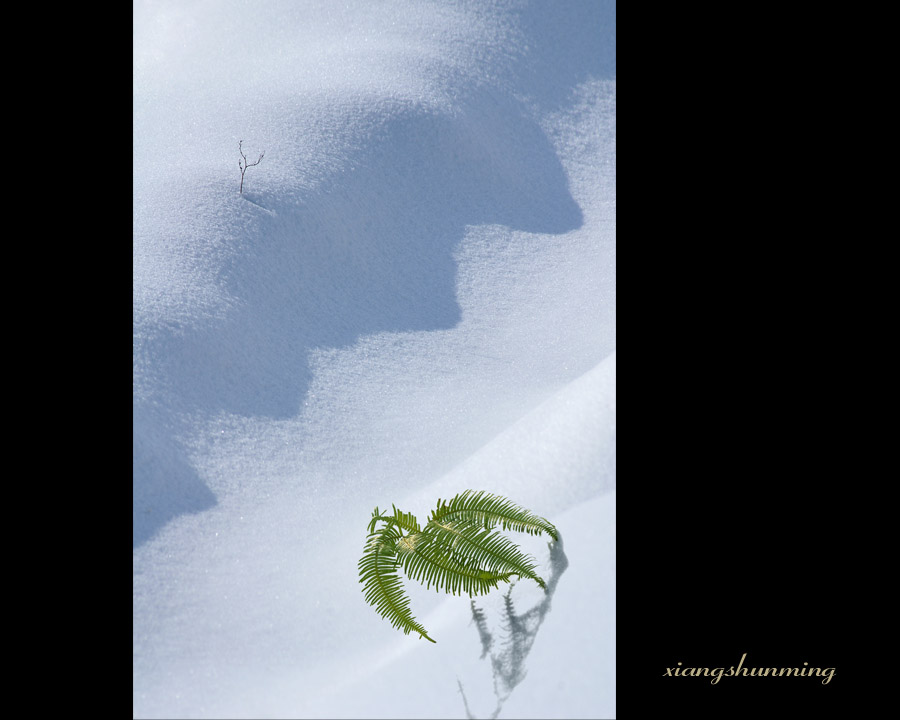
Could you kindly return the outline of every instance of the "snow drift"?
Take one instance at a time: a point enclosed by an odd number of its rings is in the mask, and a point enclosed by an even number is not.
[[[134,4],[134,150],[133,655],[135,716],[444,717],[456,715],[611,716],[614,712],[615,283],[615,3],[594,2],[154,2]],[[552,520],[563,533],[568,563],[521,667],[523,679],[501,699],[464,599],[415,593],[412,610],[442,629],[444,642],[431,649],[393,630],[362,600],[355,568],[371,508],[394,503],[423,517],[436,501],[469,487],[500,493]],[[248,170],[239,195],[238,140],[253,160],[265,149],[263,162]],[[385,688],[400,671],[415,689],[398,702]],[[514,598],[522,608],[544,602],[516,586]],[[485,611],[500,619],[497,598],[486,598]]]

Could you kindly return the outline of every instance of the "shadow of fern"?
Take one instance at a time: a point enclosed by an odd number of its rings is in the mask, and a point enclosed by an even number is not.
[[[497,704],[489,718],[493,719],[498,717],[503,705],[527,674],[525,664],[540,627],[551,609],[552,597],[562,574],[567,569],[569,562],[563,548],[563,540],[561,536],[559,540],[550,544],[549,569],[546,590],[542,599],[538,604],[522,613],[518,613],[511,595],[516,584],[511,584],[503,599],[503,609],[500,621],[501,641],[495,644],[494,636],[489,627],[485,611],[471,600],[472,615],[482,646],[481,660],[490,655],[494,692]],[[459,690],[463,698],[467,719],[474,720],[461,682],[457,679]]]

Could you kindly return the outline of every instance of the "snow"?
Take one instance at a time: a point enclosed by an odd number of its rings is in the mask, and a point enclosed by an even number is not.
[[[133,39],[133,717],[615,717],[615,3],[595,0],[555,2],[491,1],[135,0]],[[509,595],[526,629],[510,634],[502,590],[476,600],[494,640],[485,652],[468,597],[447,597],[408,583],[413,612],[438,644],[400,633],[364,602],[356,570],[371,510],[395,505],[424,519],[437,502],[469,487],[504,495],[555,523],[564,538],[552,557],[545,538],[510,535],[537,558],[552,594],[517,582]],[[241,195],[238,141],[251,161]]]

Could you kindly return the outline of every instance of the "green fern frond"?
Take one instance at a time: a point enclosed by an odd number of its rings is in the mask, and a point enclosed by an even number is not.
[[[429,589],[433,583],[437,591],[443,591],[453,594],[483,595],[496,588],[501,581],[508,582],[514,572],[493,572],[485,570],[476,565],[464,561],[464,555],[450,551],[439,542],[434,542],[436,535],[427,528],[425,532],[405,538],[398,543],[399,558],[408,577],[422,583]]]
[[[388,524],[392,524],[409,533],[419,533],[421,529],[415,516],[410,513],[405,513],[399,510],[392,503],[393,515],[381,514],[376,506],[368,526],[369,533],[375,532],[375,525],[378,521],[382,521]]]
[[[378,521],[384,518],[379,511],[377,505],[374,510],[367,529],[370,534],[375,533],[375,526]]]
[[[388,520],[407,532],[412,534],[421,532],[421,529],[415,516],[410,513],[404,513],[392,505],[394,512],[394,516],[388,519]]]
[[[376,506],[368,525],[369,534],[359,566],[360,579],[366,599],[381,615],[406,633],[415,632],[432,642],[424,628],[412,615],[409,599],[404,592],[399,573],[401,567],[409,578],[452,594],[482,595],[498,587],[500,582],[510,582],[513,576],[532,579],[546,590],[546,583],[537,574],[534,558],[521,552],[514,543],[499,533],[495,528],[538,534],[546,532],[557,541],[560,534],[551,523],[499,496],[468,490],[447,501],[440,501],[423,529],[414,516],[392,505],[393,513],[381,513]]]
[[[440,523],[450,523],[462,521],[472,523],[484,528],[492,528],[498,525],[504,530],[511,530],[536,535],[546,532],[556,541],[559,537],[558,530],[548,521],[513,503],[507,499],[482,491],[467,490],[448,501],[438,501],[438,506],[432,513],[430,520]]]
[[[369,537],[362,557],[359,562],[360,583],[364,583],[365,600],[395,627],[403,630],[405,634],[416,632],[431,642],[437,642],[429,637],[424,627],[416,621],[411,612],[409,598],[404,592],[398,570],[401,566],[395,548],[396,544],[402,537],[396,528],[390,524],[384,528],[373,533]]]
[[[492,574],[525,577],[535,580],[542,588],[546,587],[543,579],[537,575],[534,559],[520,551],[514,543],[494,530],[484,528],[476,529],[464,519],[453,523],[442,523],[430,520],[424,532],[432,536],[431,545],[447,552],[453,552],[465,565]]]

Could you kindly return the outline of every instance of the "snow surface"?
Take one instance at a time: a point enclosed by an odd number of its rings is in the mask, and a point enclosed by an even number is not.
[[[135,717],[615,717],[615,2],[446,1],[134,0],[133,160],[133,712]],[[474,600],[486,623],[479,629],[468,598],[443,596],[408,583],[413,611],[438,644],[397,632],[363,600],[357,567],[371,510],[395,505],[424,519],[437,502],[469,487],[502,494],[554,522],[564,540],[551,554],[545,538],[511,535],[535,556],[552,593],[517,582],[510,592],[515,622],[511,629],[502,591]],[[265,150],[261,164],[248,169],[239,195],[238,140],[252,162]]]

